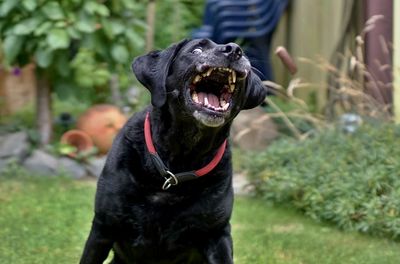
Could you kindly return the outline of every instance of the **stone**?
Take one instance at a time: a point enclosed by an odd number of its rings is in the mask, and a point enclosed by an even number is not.
[[[11,157],[10,158],[2,159],[0,159],[0,173],[1,173],[7,169],[10,164],[17,162],[15,159],[16,158]]]
[[[247,150],[259,151],[266,149],[269,144],[276,139],[279,135],[278,127],[272,119],[261,107],[259,107],[249,110],[241,111],[234,121],[232,126],[231,133],[231,137],[234,144],[242,149]]]
[[[1,136],[0,137],[0,159],[6,159],[4,158],[14,157],[21,161],[25,158],[28,153],[29,147],[29,145],[28,136],[26,132],[20,131],[22,132],[18,132]]]
[[[29,157],[24,161],[23,165],[27,170],[39,175],[54,176],[56,176],[58,171],[58,161],[55,157],[44,151],[40,150],[35,150],[30,157]]]
[[[58,159],[58,165],[57,172],[61,174],[65,174],[75,179],[80,179],[86,176],[87,176],[87,171],[86,173],[85,167],[76,161],[66,157],[65,157]]]
[[[99,178],[105,164],[107,156],[103,156],[99,157],[91,158],[86,165],[86,168],[89,174],[89,175]]]
[[[233,188],[235,195],[240,195],[245,196],[243,195],[248,195],[252,192],[252,188],[249,184],[249,182],[245,174],[241,173],[234,173],[233,178]]]

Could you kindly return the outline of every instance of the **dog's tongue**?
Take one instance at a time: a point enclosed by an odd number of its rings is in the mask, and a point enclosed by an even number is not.
[[[199,103],[200,101],[204,106],[206,97],[208,102],[211,106],[212,106],[216,108],[220,106],[219,104],[219,100],[217,96],[213,94],[209,93],[205,93],[201,92],[199,93],[198,94]]]

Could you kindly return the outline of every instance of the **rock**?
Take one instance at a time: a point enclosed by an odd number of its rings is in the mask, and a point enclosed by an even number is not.
[[[19,162],[14,159],[16,158],[11,157],[10,158],[2,159],[0,159],[0,173],[1,173],[6,170],[9,165],[16,162]]]
[[[251,110],[241,111],[235,119],[232,126],[231,133],[232,139],[234,144],[245,150],[263,150],[274,140],[279,136],[279,134],[277,126],[267,113],[264,112],[262,108],[258,107]]]
[[[11,157],[15,157],[17,160],[22,161],[26,156],[28,152],[29,146],[28,136],[26,132],[18,132],[1,136],[0,137],[0,159],[10,158]]]
[[[235,195],[249,195],[250,192],[251,194],[252,188],[251,186],[250,186],[245,174],[238,173],[234,173],[233,178],[233,187]]]
[[[85,168],[80,164],[74,160],[64,157],[58,160],[58,165],[57,172],[62,174],[63,173],[67,174],[67,176],[70,176],[76,179],[80,179],[86,176],[87,174]]]
[[[24,161],[23,165],[27,170],[40,175],[56,176],[58,169],[58,159],[53,156],[41,150],[35,150],[30,157],[29,157]]]
[[[101,157],[91,158],[86,166],[87,172],[88,170],[89,175],[93,176],[97,178],[99,177],[102,171],[106,161],[107,156],[103,156]]]

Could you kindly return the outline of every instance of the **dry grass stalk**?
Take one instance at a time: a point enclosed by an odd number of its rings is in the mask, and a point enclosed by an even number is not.
[[[362,33],[355,38],[355,52],[348,50],[346,54],[340,53],[337,54],[341,64],[348,65],[346,70],[340,69],[340,67],[332,64],[327,60],[320,57],[315,60],[304,58],[299,58],[300,62],[311,64],[330,75],[330,81],[327,88],[329,96],[325,114],[329,120],[334,120],[341,114],[348,112],[354,113],[364,117],[378,119],[385,121],[392,121],[392,103],[382,103],[387,101],[387,91],[392,89],[393,83],[384,83],[378,80],[371,72],[365,62],[364,53],[365,36],[374,29],[377,21],[383,19],[383,15],[377,15],[370,18],[366,23]],[[391,45],[381,36],[379,39],[383,53],[388,56],[387,62],[375,61],[374,62],[383,75],[391,74],[392,68],[389,63],[390,49]]]

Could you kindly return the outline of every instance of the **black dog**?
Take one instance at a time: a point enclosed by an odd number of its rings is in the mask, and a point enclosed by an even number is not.
[[[95,205],[95,213],[90,234],[80,263],[103,263],[112,248],[114,252],[113,263],[216,263],[233,263],[232,242],[230,232],[230,220],[233,202],[231,155],[227,141],[231,123],[240,110],[254,108],[265,100],[266,92],[260,79],[252,72],[250,64],[239,46],[233,43],[218,45],[208,39],[198,40],[185,40],[162,51],[152,52],[135,60],[132,68],[138,79],[151,93],[151,106],[131,118],[116,138],[98,183]]]

